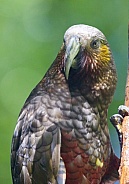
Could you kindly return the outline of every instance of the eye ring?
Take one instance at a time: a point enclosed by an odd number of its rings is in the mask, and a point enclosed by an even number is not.
[[[90,45],[92,49],[96,49],[99,48],[100,44],[100,40],[96,39],[97,40],[92,40],[90,44]]]

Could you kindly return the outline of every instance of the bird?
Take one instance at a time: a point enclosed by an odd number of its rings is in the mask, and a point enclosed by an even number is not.
[[[61,48],[52,64],[44,76],[32,91],[26,101],[19,115],[12,139],[11,152],[11,171],[13,184],[99,184],[112,184],[119,179],[118,169],[120,160],[115,154],[112,147],[109,133],[107,115],[109,106],[113,97],[117,82],[117,74],[112,52],[105,36],[99,29],[89,25],[82,24],[78,24],[70,27],[66,30]]]

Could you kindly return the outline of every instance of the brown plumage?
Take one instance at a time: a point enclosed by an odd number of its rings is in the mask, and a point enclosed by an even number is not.
[[[16,184],[66,184],[90,184],[109,183],[111,184],[118,179],[118,172],[119,160],[114,154],[111,146],[107,121],[107,113],[108,107],[112,99],[116,85],[117,80],[116,71],[110,48],[106,39],[102,32],[93,27],[85,25],[76,25],[69,28],[64,35],[64,41],[60,51],[52,65],[49,69],[44,77],[31,93],[21,111],[17,123],[14,133],[12,142],[11,159],[11,164],[13,183]]]

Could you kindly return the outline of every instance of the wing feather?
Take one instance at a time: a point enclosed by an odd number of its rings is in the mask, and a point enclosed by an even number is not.
[[[26,184],[33,183],[38,184],[57,183],[57,176],[59,168],[60,162],[60,151],[61,137],[60,128],[49,118],[48,111],[48,107],[42,101],[43,96],[39,97],[39,96],[32,99],[23,109],[19,117],[14,133],[12,141],[11,158],[11,162],[13,181],[14,184],[22,183]]]

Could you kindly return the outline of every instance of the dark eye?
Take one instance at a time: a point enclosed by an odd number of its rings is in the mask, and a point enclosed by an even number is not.
[[[92,49],[96,49],[99,48],[100,44],[100,41],[98,40],[92,40],[90,44],[90,45]]]

